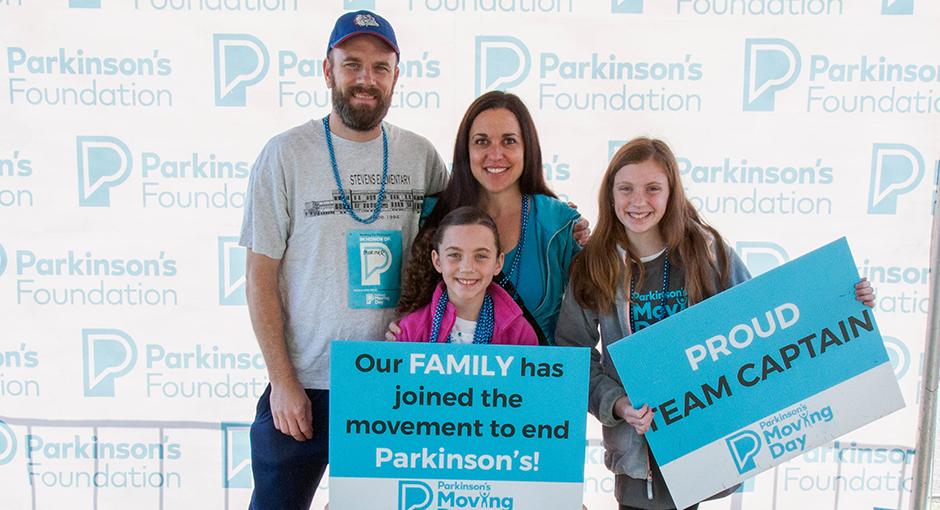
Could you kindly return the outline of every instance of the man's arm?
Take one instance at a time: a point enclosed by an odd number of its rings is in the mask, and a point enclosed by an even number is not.
[[[249,250],[247,258],[246,283],[246,292],[251,322],[266,364],[271,385],[270,406],[275,428],[285,434],[290,435],[300,442],[313,438],[311,404],[291,362],[284,333],[284,313],[278,287],[278,272],[281,261]]]

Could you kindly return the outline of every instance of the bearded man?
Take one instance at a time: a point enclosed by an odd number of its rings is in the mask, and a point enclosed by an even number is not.
[[[416,233],[423,197],[442,190],[446,179],[444,162],[428,140],[384,121],[398,76],[399,50],[391,24],[375,13],[360,11],[345,14],[335,22],[323,67],[326,83],[332,90],[332,112],[323,119],[314,119],[274,137],[264,147],[251,172],[240,242],[248,250],[246,291],[252,324],[267,366],[270,383],[258,403],[250,434],[254,485],[251,509],[308,509],[328,462],[329,344],[330,340],[382,338],[387,324],[392,321],[399,294],[402,262]]]

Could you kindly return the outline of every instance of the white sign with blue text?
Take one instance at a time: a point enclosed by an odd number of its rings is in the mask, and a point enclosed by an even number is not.
[[[330,439],[330,507],[338,509],[443,510],[476,508],[498,510],[582,507],[589,355],[586,349],[539,347],[334,341],[331,346]]]
[[[637,408],[646,403],[655,410],[653,427],[646,435],[677,507],[683,509],[757,474],[905,406],[872,311],[854,299],[854,284],[860,279],[844,237],[758,277],[719,294],[610,346],[609,350],[629,396]]]

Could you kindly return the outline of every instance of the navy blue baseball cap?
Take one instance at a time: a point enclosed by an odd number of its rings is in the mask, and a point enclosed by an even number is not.
[[[327,52],[351,37],[362,34],[372,35],[378,37],[390,45],[397,55],[401,56],[393,28],[387,20],[376,14],[366,10],[346,13],[337,19],[330,37]]]

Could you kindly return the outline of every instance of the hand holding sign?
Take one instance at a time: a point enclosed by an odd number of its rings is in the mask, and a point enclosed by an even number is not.
[[[614,410],[617,415],[633,427],[641,435],[646,433],[649,429],[653,420],[653,410],[649,406],[645,404],[639,409],[634,408],[628,396],[622,396],[614,403]]]
[[[677,506],[681,509],[898,409],[904,405],[872,311],[858,303],[870,304],[874,297],[866,281],[859,284],[854,296],[844,290],[860,280],[844,238],[707,300],[616,343],[608,349],[632,401],[645,403],[656,409],[647,438]]]

